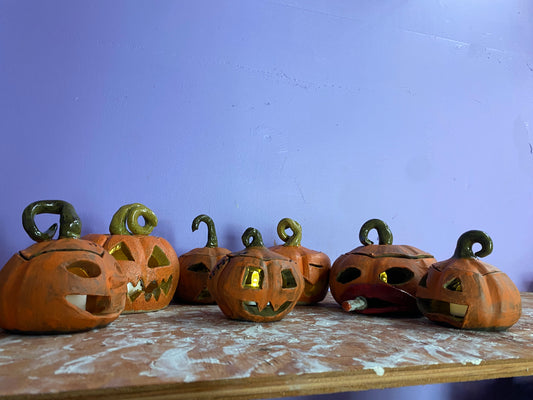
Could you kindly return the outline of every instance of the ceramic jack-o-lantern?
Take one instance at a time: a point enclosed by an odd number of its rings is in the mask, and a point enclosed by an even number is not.
[[[253,228],[248,228],[243,234],[242,239],[245,249],[225,256],[210,273],[208,280],[208,288],[223,313],[229,318],[257,322],[267,322],[280,320],[293,309],[301,295],[304,285],[303,278],[295,262],[264,247],[260,232]]]
[[[224,256],[230,253],[230,250],[219,247],[214,222],[209,216],[203,214],[196,217],[192,223],[192,232],[196,231],[199,227],[199,223],[203,222],[207,225],[208,237],[205,247],[194,249],[184,254],[179,257],[180,271],[180,278],[174,297],[186,302],[196,304],[213,304],[216,302],[207,287],[207,281],[209,273]]]
[[[433,256],[414,247],[405,245],[392,245],[393,238],[389,226],[379,219],[370,219],[360,229],[359,238],[363,246],[358,247],[351,251],[338,257],[333,264],[330,273],[330,289],[335,300],[347,311],[352,311],[365,314],[382,314],[386,313],[401,314],[419,314],[415,297],[418,282],[427,270],[428,266],[436,262]],[[376,229],[379,237],[379,244],[374,244],[368,239],[368,234],[372,229]]]
[[[82,331],[105,326],[117,318],[124,308],[126,287],[126,280],[114,258],[100,246],[92,242],[80,239],[81,222],[72,205],[60,200],[34,202],[26,207],[22,215],[24,229],[36,243],[14,255],[0,271],[0,327],[10,331],[30,333],[64,333]],[[53,240],[58,224],[54,224],[45,232],[40,231],[35,224],[35,215],[45,213],[60,214],[59,239]]]
[[[492,252],[492,240],[485,232],[474,230],[464,233],[458,240],[454,255],[448,260],[433,264],[428,270],[427,274],[420,280],[417,291],[417,297],[419,308],[426,317],[435,322],[459,328],[481,330],[505,330],[517,322],[521,314],[521,299],[519,291],[509,277],[497,268],[476,258],[485,257]],[[482,248],[474,254],[472,246],[478,242]]]
[[[301,224],[289,218],[284,218],[278,223],[277,230],[278,235],[285,243],[282,245],[274,246],[269,249],[283,255],[296,262],[304,279],[305,286],[298,303],[304,305],[313,304],[322,301],[325,297],[327,293],[329,284],[329,273],[331,266],[331,262],[328,256],[324,253],[306,248],[301,246],[302,232]],[[290,237],[286,231],[289,228],[293,233]]]
[[[167,307],[174,295],[179,279],[179,262],[176,253],[171,245],[163,238],[149,235],[157,224],[157,218],[151,209],[139,203],[135,203],[123,206],[115,213],[109,227],[110,235],[102,234],[91,234],[83,237],[102,246],[117,260],[128,280],[125,313],[156,311]],[[145,224],[140,226],[138,219],[143,217]]]

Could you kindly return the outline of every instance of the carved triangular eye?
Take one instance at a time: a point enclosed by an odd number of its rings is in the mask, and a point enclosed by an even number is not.
[[[134,261],[134,259],[129,248],[128,247],[124,242],[120,242],[112,248],[109,252],[116,260],[119,260]]]
[[[348,267],[339,274],[336,278],[336,280],[340,283],[345,284],[354,280],[360,277],[361,276],[361,272],[358,268],[352,267]]]
[[[458,292],[462,292],[462,284],[460,279],[458,278],[454,278],[454,279],[445,284],[445,286],[444,287],[449,290]]]
[[[151,268],[155,268],[163,266],[167,266],[170,265],[170,260],[169,262],[168,258],[164,252],[160,247],[156,246],[154,246],[154,248],[150,257],[148,261],[148,267]]]

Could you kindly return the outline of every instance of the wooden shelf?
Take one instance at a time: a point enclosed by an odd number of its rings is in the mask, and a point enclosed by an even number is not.
[[[22,336],[0,332],[0,397],[17,398],[174,399],[238,399],[275,397],[363,390],[379,388],[533,375],[533,293],[522,293],[523,314],[519,322],[505,332],[483,332],[463,331],[436,325],[424,318],[388,318],[347,314],[329,297],[318,306],[297,308],[282,321],[262,324],[227,320],[216,306],[173,305],[159,312],[122,316],[106,328],[72,335]]]

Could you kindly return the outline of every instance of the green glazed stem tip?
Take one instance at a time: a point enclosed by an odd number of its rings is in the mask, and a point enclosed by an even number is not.
[[[31,203],[25,208],[22,214],[22,221],[24,229],[30,237],[37,242],[47,241],[52,239],[57,229],[57,223],[53,223],[46,232],[40,231],[36,225],[35,220],[35,215],[44,213],[55,214],[60,214],[59,231],[59,239],[66,238],[79,238],[81,234],[81,221],[74,208],[70,203],[60,200],[43,200]]]
[[[359,234],[359,238],[360,242],[364,245],[370,245],[374,243],[368,238],[368,234],[372,229],[376,229],[378,234],[379,242],[380,245],[391,245],[393,241],[393,236],[391,231],[387,224],[381,220],[377,219],[371,219],[364,223],[360,230]]]
[[[294,220],[290,218],[283,218],[278,224],[277,228],[277,232],[280,239],[284,241],[284,246],[293,246],[297,247],[301,245],[302,233],[302,228],[300,224]],[[285,230],[290,229],[293,233],[290,237]]]
[[[194,219],[192,223],[192,232],[196,231],[199,227],[199,223],[203,222],[207,225],[208,233],[207,243],[206,243],[205,247],[214,248],[218,247],[218,241],[214,223],[212,219],[208,216],[204,214],[200,214]]]
[[[264,245],[262,237],[260,233],[257,229],[250,227],[245,230],[245,231],[242,236],[242,241],[244,245],[246,248],[255,247],[264,247]],[[251,241],[249,240],[252,239]]]
[[[146,236],[150,234],[158,223],[158,219],[152,210],[140,203],[132,203],[134,204],[125,205],[119,208],[119,209],[113,216],[109,228],[110,233],[114,235],[142,235]],[[142,216],[145,222],[145,226],[141,226],[137,220]]]
[[[487,256],[492,253],[493,247],[493,243],[491,238],[485,233],[481,231],[477,230],[471,230],[464,233],[459,237],[455,251],[454,256],[456,258],[468,258],[483,257]],[[473,244],[478,243],[482,246],[481,250],[474,253],[473,250]]]

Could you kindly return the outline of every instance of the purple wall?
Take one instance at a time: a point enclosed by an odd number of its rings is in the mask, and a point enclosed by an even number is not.
[[[207,212],[216,222],[221,246],[241,250],[240,236],[247,226],[260,229],[267,245],[274,244],[277,221],[288,215],[303,225],[303,246],[325,251],[332,259],[359,245],[356,234],[364,220],[377,217],[389,223],[397,244],[412,244],[443,259],[452,255],[458,235],[469,229],[484,229],[494,240],[494,252],[485,260],[507,272],[521,290],[533,290],[533,131],[533,4],[528,0],[470,1],[330,1],[308,0],[248,1],[0,1],[0,156],[3,220],[0,229],[0,266],[15,252],[32,244],[21,227],[20,215],[25,206],[35,200],[57,198],[72,202],[83,221],[83,233],[106,232],[112,214],[126,202],[143,202],[155,211],[161,222],[153,233],[168,238],[179,254],[205,244],[205,230],[192,234],[189,227],[194,216]],[[447,398],[442,386],[383,391],[407,398],[417,391]]]

